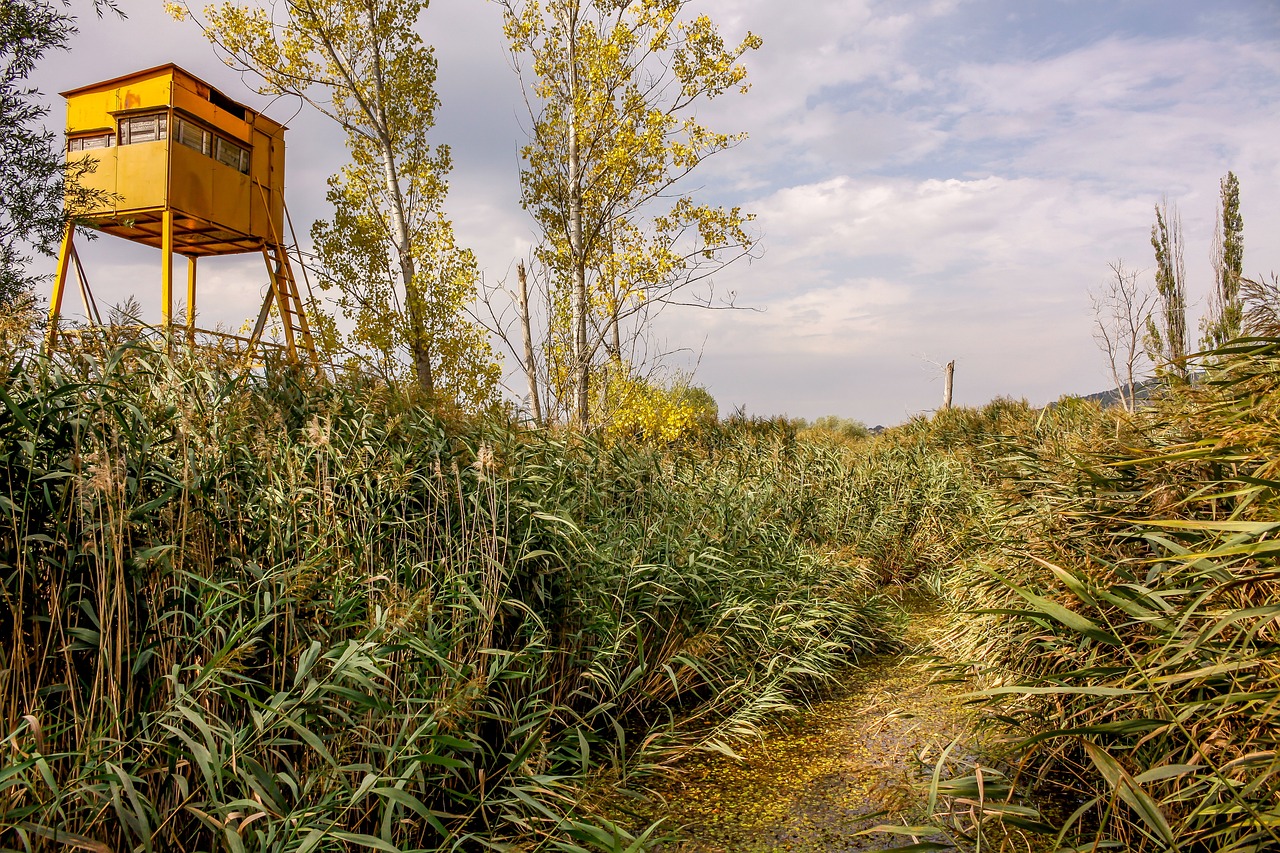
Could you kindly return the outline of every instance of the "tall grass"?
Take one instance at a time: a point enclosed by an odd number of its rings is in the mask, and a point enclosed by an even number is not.
[[[1006,439],[991,434],[965,443],[998,500],[986,520],[985,543],[941,582],[954,611],[954,644],[979,666],[988,684],[983,700],[1020,737],[1019,761],[1065,804],[1058,843],[1065,849],[1263,851],[1280,849],[1280,571],[1276,568],[1280,437],[1280,341],[1243,341],[1212,355],[1206,382],[1171,394],[1133,417],[1076,403],[1045,412]]]
[[[880,585],[909,583],[940,565],[948,565],[967,553],[974,525],[987,515],[981,481],[966,461],[907,429],[898,429],[880,438],[853,440],[811,429],[800,435],[786,422],[731,423],[726,431],[735,450],[726,467],[719,469],[738,490],[731,507],[773,506],[786,509],[785,525],[815,547],[832,549],[868,568]],[[741,443],[738,436],[755,436],[757,440]],[[750,476],[753,470],[766,476]]]
[[[891,645],[892,616],[872,590],[883,569],[849,550],[857,535],[886,566],[923,533],[914,519],[874,525],[893,494],[842,450],[795,443],[782,436],[716,432],[705,445],[668,449],[598,445],[581,437],[524,431],[494,420],[446,424],[375,389],[309,386],[284,371],[238,376],[134,346],[60,367],[33,360],[11,362],[0,399],[0,843],[14,849],[189,850],[633,849],[645,843],[594,814],[588,792],[693,748],[729,749],[767,714],[787,709],[860,654]]]

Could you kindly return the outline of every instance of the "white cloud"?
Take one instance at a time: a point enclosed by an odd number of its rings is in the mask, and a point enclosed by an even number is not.
[[[1026,396],[1040,404],[1065,393],[1098,390],[1106,383],[1092,340],[1087,291],[1101,281],[1109,261],[1125,256],[1133,267],[1149,267],[1151,197],[1111,189],[1107,184],[1055,178],[905,179],[841,176],[781,190],[750,205],[761,212],[769,250],[754,264],[731,268],[721,277],[739,291],[741,304],[764,310],[754,314],[684,314],[664,318],[664,328],[673,340],[703,340],[700,374],[720,384],[733,399],[753,402],[774,395],[771,410],[812,417],[832,410],[874,421],[899,420],[902,400],[923,408],[932,405],[929,361],[960,360],[962,380],[957,392],[963,403],[979,403],[998,395]],[[1217,179],[1213,180],[1204,215],[1187,218],[1188,253],[1194,301],[1207,287],[1208,244]],[[781,378],[769,393],[757,390],[765,375],[784,364],[797,375],[813,370],[826,377],[808,396],[798,395],[803,384]],[[858,409],[822,406],[817,389],[825,387],[834,399],[857,400]],[[735,378],[733,366],[763,359],[770,365]],[[1255,216],[1257,233],[1265,233],[1277,218],[1274,211]],[[870,383],[884,392],[879,400],[860,391]],[[1262,243],[1250,258],[1276,255]]]
[[[907,286],[877,278],[863,278],[844,281],[828,286],[816,287],[771,300],[762,305],[749,303],[743,306],[752,310],[715,314],[697,318],[705,333],[712,338],[716,357],[723,355],[738,357],[748,353],[768,353],[793,357],[802,355],[820,357],[864,351],[889,332],[890,317],[904,313],[900,310],[910,304],[911,292]]]
[[[1026,259],[1051,258],[1076,249],[1079,243],[1097,239],[1087,231],[1099,228],[1119,230],[1132,224],[1123,217],[1139,212],[1136,204],[1099,192],[1091,192],[1064,182],[1025,178],[1013,179],[994,176],[971,180],[855,178],[841,175],[815,184],[787,188],[756,202],[770,243],[778,242],[783,263],[806,259],[839,257],[848,260],[893,256],[903,276],[931,275],[948,270],[1010,264]]]

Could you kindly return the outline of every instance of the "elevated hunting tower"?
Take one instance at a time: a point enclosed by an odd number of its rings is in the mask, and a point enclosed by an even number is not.
[[[187,257],[186,333],[193,344],[197,332],[238,340],[252,352],[260,342],[273,303],[279,311],[287,359],[319,366],[315,347],[284,241],[287,212],[284,200],[284,126],[236,102],[174,64],[167,64],[61,93],[67,100],[67,159],[90,158],[96,168],[82,177],[79,184],[97,197],[88,210],[76,210],[76,223],[161,250],[161,325],[166,334],[174,331],[173,254]],[[262,252],[271,283],[250,339],[196,329],[196,263],[200,257]],[[99,319],[74,242],[75,225],[69,223],[64,234],[50,305],[49,348],[55,345],[69,268],[74,265],[91,322]]]

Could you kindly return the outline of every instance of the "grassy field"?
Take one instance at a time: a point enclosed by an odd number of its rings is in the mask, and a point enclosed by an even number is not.
[[[634,774],[695,748],[724,749],[766,717],[809,697],[860,654],[893,646],[898,625],[875,588],[953,546],[944,523],[961,465],[915,459],[897,447],[875,465],[844,445],[801,442],[781,423],[739,424],[675,449],[599,444],[576,435],[529,431],[495,420],[444,422],[376,388],[306,386],[285,372],[239,378],[136,347],[66,369],[33,360],[12,363],[0,402],[0,563],[5,567],[0,619],[1,841],[18,849],[262,850],[413,849],[626,849],[633,838],[593,813],[592,790],[627,785]]]
[[[1276,567],[1280,342],[1253,341],[1214,355],[1205,382],[1171,392],[1135,416],[1071,401],[1041,411],[1009,400],[919,419],[873,439],[737,418],[673,446],[610,442],[487,419],[441,419],[379,387],[309,385],[281,370],[246,377],[133,346],[60,368],[38,360],[10,361],[0,401],[0,735],[0,846],[30,850],[643,850],[648,829],[613,825],[597,807],[603,793],[631,787],[693,750],[729,751],[771,717],[812,701],[863,655],[894,649],[903,625],[881,590],[908,584],[933,591],[950,617],[943,637],[984,688],[979,710],[1012,745],[1010,783],[977,791],[993,819],[1031,820],[1017,793],[1036,789],[1064,849],[1263,851],[1280,848],[1277,710],[1280,706],[1280,571]],[[962,799],[975,780],[935,779],[934,787]]]

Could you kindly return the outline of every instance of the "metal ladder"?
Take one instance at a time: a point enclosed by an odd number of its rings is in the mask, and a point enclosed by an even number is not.
[[[271,283],[250,339],[248,354],[250,358],[266,326],[272,304],[276,305],[281,321],[285,342],[286,358],[296,365],[303,360],[301,352],[317,374],[322,370],[319,357],[287,251],[278,226],[270,214],[269,200],[262,184],[257,184],[271,228],[272,241],[263,245],[262,252],[271,279]]]

